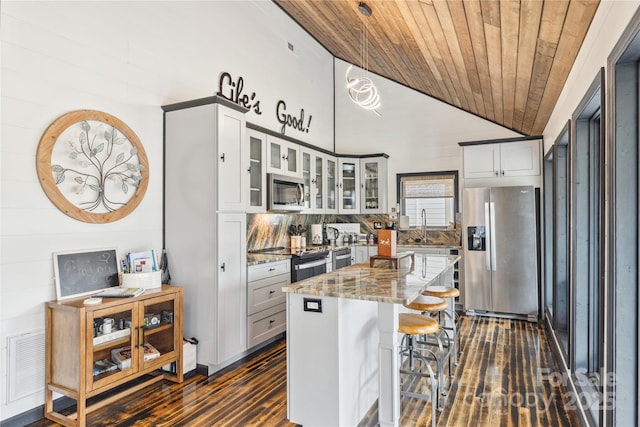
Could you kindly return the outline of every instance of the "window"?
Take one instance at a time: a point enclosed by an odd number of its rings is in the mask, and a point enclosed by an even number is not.
[[[455,214],[457,210],[458,176],[458,171],[449,171],[445,172],[433,172],[402,174],[397,174],[398,194],[401,215],[409,216],[409,226],[418,227],[422,225],[422,211],[425,210],[427,227],[438,228],[455,228]]]

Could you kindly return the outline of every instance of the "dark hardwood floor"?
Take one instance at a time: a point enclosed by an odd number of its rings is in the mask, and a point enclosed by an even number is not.
[[[553,357],[542,326],[522,321],[477,317],[463,317],[462,330],[463,353],[447,398],[445,408],[438,416],[438,426],[579,426],[574,410],[566,408],[572,403],[559,377],[559,369]],[[195,375],[178,384],[163,382],[150,386],[123,399],[119,404],[97,410],[88,415],[87,424],[92,426],[295,426],[286,419],[286,345],[283,339],[263,349],[260,354],[238,363],[210,377]],[[401,426],[430,426],[430,403],[416,399],[403,398]],[[361,426],[375,426],[377,422],[377,411],[375,404],[362,421]],[[29,425],[33,427],[53,426],[58,425],[45,419]]]

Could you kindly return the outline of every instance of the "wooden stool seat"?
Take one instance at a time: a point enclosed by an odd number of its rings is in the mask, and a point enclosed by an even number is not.
[[[441,298],[433,296],[429,296],[421,295],[409,304],[405,305],[407,308],[418,311],[423,312],[435,313],[447,309],[448,305],[447,301]]]
[[[427,296],[433,296],[443,298],[454,298],[459,297],[460,293],[458,289],[453,287],[437,286],[430,286],[424,291],[423,291],[422,295]]]
[[[418,314],[410,313],[401,313],[399,316],[399,325],[398,332],[409,335],[426,335],[436,333],[439,329],[439,323],[435,319]]]

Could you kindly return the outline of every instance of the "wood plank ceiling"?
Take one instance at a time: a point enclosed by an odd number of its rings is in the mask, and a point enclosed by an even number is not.
[[[370,71],[452,105],[526,135],[541,135],[551,114],[598,6],[600,0],[520,0],[365,0],[373,14],[367,19],[358,10],[359,0],[274,0],[277,4],[337,58],[362,67],[362,37],[364,24],[367,32],[367,67]]]

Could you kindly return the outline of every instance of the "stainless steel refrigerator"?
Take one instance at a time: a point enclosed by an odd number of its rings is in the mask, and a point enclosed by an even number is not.
[[[538,313],[538,281],[536,225],[536,208],[535,191],[532,186],[518,186],[514,187],[465,188],[463,194],[463,236],[465,309],[469,312],[478,312],[526,316],[531,320],[536,320]]]

